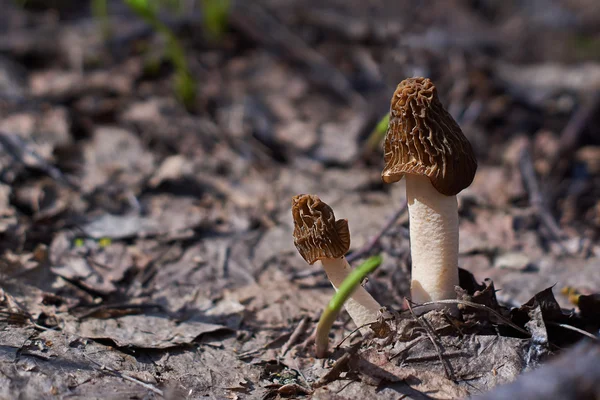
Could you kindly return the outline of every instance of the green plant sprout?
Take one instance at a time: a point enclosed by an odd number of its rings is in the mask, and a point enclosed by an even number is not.
[[[225,32],[228,22],[230,9],[231,9],[231,0],[202,0],[201,3],[202,16],[204,29],[211,39],[216,40],[220,40]]]
[[[373,131],[369,136],[366,142],[366,148],[368,153],[373,152],[380,144],[385,136],[388,128],[389,122],[389,112],[380,120]]]
[[[169,27],[160,21],[158,14],[160,7],[166,7],[177,12],[183,12],[182,2],[178,0],[123,0],[127,5],[140,17],[150,24],[154,29],[165,37],[167,41],[167,57],[175,69],[174,82],[174,90],[177,97],[188,109],[194,104],[196,96],[196,83],[191,74],[186,61],[184,48],[176,36]],[[226,31],[231,7],[231,0],[200,0],[204,29],[211,40],[220,40]],[[92,13],[101,23],[101,28],[104,39],[109,39],[111,32],[107,0],[91,0],[91,7]],[[24,4],[26,0],[18,0]]]
[[[157,2],[148,0],[125,0],[125,3],[139,16],[152,26],[154,29],[165,37],[167,41],[167,55],[175,69],[174,83],[176,96],[187,108],[191,108],[196,98],[196,84],[189,70],[185,56],[184,49],[176,36],[167,25],[160,21],[157,15],[158,10],[156,6]]]
[[[369,258],[349,274],[340,286],[335,294],[326,307],[322,314],[317,326],[315,342],[316,346],[316,354],[318,358],[325,357],[328,349],[329,333],[333,324],[345,302],[361,284],[364,278],[375,270],[382,263],[382,257],[378,255]]]
[[[109,16],[108,7],[108,0],[91,0],[91,10],[94,17],[100,21],[101,26],[101,30],[104,40],[108,40],[111,36],[112,32],[111,31]]]

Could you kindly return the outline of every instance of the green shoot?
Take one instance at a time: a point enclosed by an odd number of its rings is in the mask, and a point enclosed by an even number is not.
[[[389,123],[389,114],[386,114],[380,121],[375,128],[368,138],[366,143],[367,151],[370,153],[377,149],[381,142],[385,136]]]
[[[203,24],[207,34],[212,40],[217,40],[221,39],[227,27],[229,13],[231,6],[231,0],[201,0],[201,7],[203,19]]]
[[[149,24],[167,40],[167,56],[174,68],[174,90],[177,97],[188,109],[193,106],[196,96],[196,83],[189,70],[183,46],[171,29],[158,19],[158,13],[161,7],[166,7],[172,11],[179,12],[184,12],[183,2],[179,0],[123,0],[135,13]],[[200,0],[202,12],[203,25],[208,37],[213,40],[220,40],[226,31],[232,0]],[[109,23],[108,0],[91,0],[91,7],[93,15],[101,22],[103,36],[108,39],[111,33]],[[27,0],[16,0],[24,4]]]
[[[357,268],[350,273],[342,283],[333,297],[328,304],[322,314],[317,327],[315,343],[316,343],[316,354],[320,359],[326,355],[328,347],[328,338],[330,330],[342,307],[346,301],[358,287],[366,276],[371,273],[382,263],[382,256],[373,256],[368,259]]]
[[[101,27],[102,35],[105,40],[109,39],[111,35],[111,30],[109,20],[108,4],[108,0],[91,0],[91,10],[94,17],[100,21]]]
[[[155,1],[145,0],[125,0],[125,3],[137,14],[153,27],[154,29],[165,37],[167,41],[167,54],[175,69],[174,83],[176,96],[187,108],[191,108],[195,100],[196,94],[196,84],[189,70],[185,56],[184,48],[176,36],[167,25],[160,21],[157,15],[158,11]]]

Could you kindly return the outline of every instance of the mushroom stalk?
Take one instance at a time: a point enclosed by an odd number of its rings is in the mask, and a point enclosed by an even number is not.
[[[456,195],[472,183],[477,169],[477,162],[471,145],[452,116],[445,110],[438,97],[436,88],[429,79],[418,77],[403,80],[397,87],[390,104],[390,122],[386,136],[384,148],[385,165],[382,175],[383,182],[392,183],[406,177],[407,198],[410,221],[410,234],[412,266],[411,299],[419,303],[457,298],[454,288],[458,285],[458,210]],[[422,313],[436,307],[419,308]]]
[[[440,193],[433,186],[428,177],[414,174],[406,174],[406,189],[410,222],[410,240],[412,263],[411,297],[414,302],[420,303],[456,298],[455,288],[458,284],[458,212],[456,196],[447,196]]]
[[[345,304],[345,308],[355,324],[359,327],[377,321],[378,313],[382,306],[370,295],[362,285],[359,285]],[[322,259],[321,262],[329,280],[336,291],[345,279],[351,273],[352,269],[344,257],[333,259]],[[365,326],[360,329],[361,334],[365,335],[369,330],[369,326]]]

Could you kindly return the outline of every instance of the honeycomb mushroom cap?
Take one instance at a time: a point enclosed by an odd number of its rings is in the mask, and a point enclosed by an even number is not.
[[[340,258],[346,254],[350,245],[350,235],[347,220],[336,220],[332,209],[315,195],[295,195],[292,200],[292,214],[294,222],[294,243],[301,256],[311,265],[318,260]]]
[[[382,175],[383,182],[390,183],[398,181],[406,174],[413,174],[427,176],[437,191],[448,196],[454,196],[472,183],[477,167],[477,163],[471,145],[453,118],[444,108],[438,98],[437,91],[430,79],[419,77],[404,80],[399,84],[392,98],[390,110],[390,121],[385,140],[384,151],[385,166]]]

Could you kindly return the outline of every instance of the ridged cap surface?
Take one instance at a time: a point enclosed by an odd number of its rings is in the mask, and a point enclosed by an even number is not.
[[[310,264],[322,259],[332,259],[339,258],[345,255],[349,249],[350,243],[350,235],[347,220],[336,220],[332,209],[317,196],[304,194],[295,196],[292,200],[292,214],[294,222],[294,243],[301,256]]]
[[[472,183],[477,167],[477,162],[471,145],[454,119],[444,108],[438,98],[437,91],[430,79],[419,77],[404,80],[398,85],[391,101],[389,126],[386,135],[384,149],[385,166],[382,175],[383,182],[390,183],[398,181],[407,173],[427,176],[438,192],[448,196],[454,196]]]

